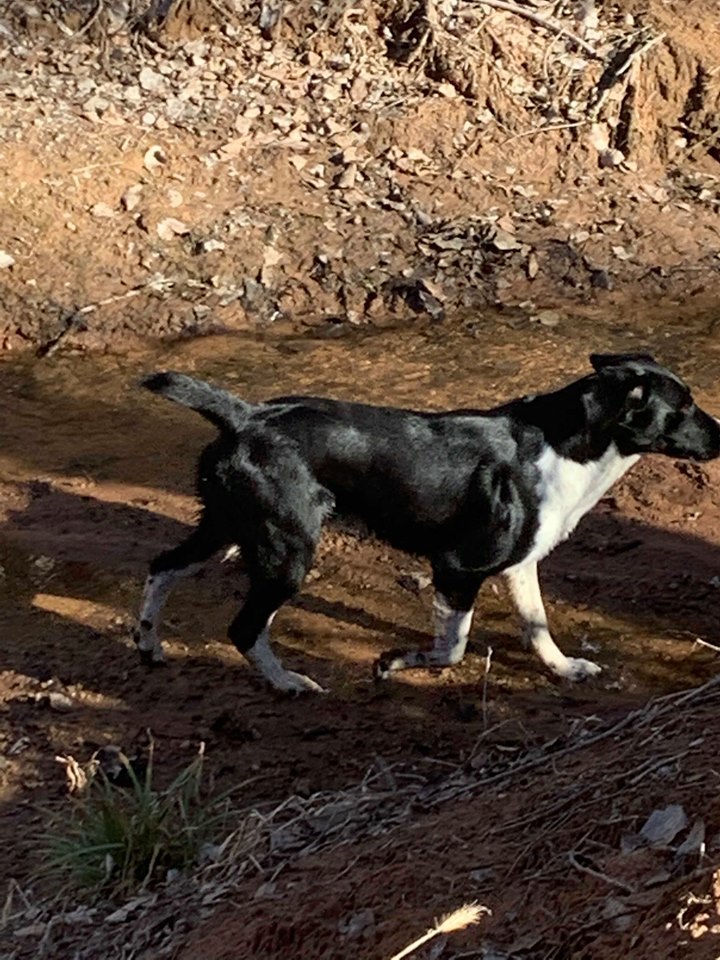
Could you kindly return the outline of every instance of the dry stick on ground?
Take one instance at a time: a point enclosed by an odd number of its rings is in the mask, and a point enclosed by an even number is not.
[[[491,912],[488,908],[477,904],[467,904],[447,916],[422,936],[414,941],[394,956],[390,960],[400,960],[412,953],[431,939],[440,934],[453,932],[479,922],[481,916]]]
[[[492,645],[488,645],[488,647],[485,664],[485,672],[483,682],[482,703],[483,725],[484,730],[487,730],[487,689],[493,651]]]
[[[574,850],[567,853],[567,858],[571,865],[579,871],[601,880],[610,885],[620,889],[627,893],[635,893],[637,888],[623,881],[581,864],[577,859]]]
[[[517,15],[529,20],[537,25],[557,34],[565,37],[587,53],[594,59],[603,60],[602,56],[591,44],[562,26],[544,18],[525,7],[499,0],[477,0],[480,4]]]

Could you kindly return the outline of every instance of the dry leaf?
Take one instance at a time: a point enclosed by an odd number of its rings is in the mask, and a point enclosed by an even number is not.
[[[143,160],[143,165],[149,172],[154,172],[168,161],[162,149],[159,145],[153,145],[145,152]]]
[[[247,139],[244,137],[238,137],[229,141],[218,149],[218,154],[222,160],[228,160],[239,156],[247,144]]]
[[[121,197],[122,208],[129,212],[136,208],[140,200],[143,188],[141,184],[136,184],[127,188],[123,193]]]
[[[351,163],[344,170],[337,179],[336,184],[339,188],[346,189],[353,187],[356,180],[358,169],[357,164]]]
[[[275,248],[271,246],[265,247],[263,258],[263,265],[266,267],[270,267],[274,266],[280,262],[282,258],[282,254]]]

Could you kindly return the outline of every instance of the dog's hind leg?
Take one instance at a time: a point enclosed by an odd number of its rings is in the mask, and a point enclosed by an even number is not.
[[[228,638],[275,690],[287,693],[323,692],[322,687],[305,675],[286,670],[271,649],[269,635],[270,626],[277,610],[298,591],[311,565],[330,497],[316,485],[308,484],[304,490],[296,488],[290,505],[285,504],[285,514],[268,516],[259,529],[255,527],[251,535],[241,538],[241,550],[249,583],[249,589],[242,607],[228,629]]]
[[[558,648],[549,631],[546,612],[543,603],[538,579],[536,562],[514,567],[504,571],[512,597],[523,622],[523,634],[525,642],[531,646],[545,664],[558,676],[575,681],[581,680],[598,674],[601,669],[596,663],[580,658],[569,658]]]
[[[215,526],[206,521],[201,521],[200,525],[178,546],[155,557],[151,563],[144,587],[135,639],[142,659],[152,665],[166,662],[158,634],[160,614],[171,591],[178,579],[189,576],[201,569],[204,565],[227,541],[220,536]]]
[[[286,693],[324,692],[322,687],[310,678],[302,674],[286,670],[271,648],[269,636],[270,627],[279,607],[296,593],[311,562],[312,552],[305,562],[298,556],[286,569],[283,575],[271,580],[256,571],[249,571],[250,587],[242,608],[229,627],[228,636],[237,648],[275,690]]]
[[[427,652],[416,650],[390,651],[382,655],[376,662],[374,669],[375,676],[384,679],[391,673],[404,669],[442,667],[456,665],[463,659],[472,621],[474,601],[482,581],[478,576],[465,574],[440,574],[436,570],[434,579],[436,590],[433,606],[434,640],[432,649]]]

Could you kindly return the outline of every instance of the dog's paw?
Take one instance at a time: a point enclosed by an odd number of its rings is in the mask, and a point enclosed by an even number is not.
[[[167,666],[167,661],[163,652],[155,649],[146,650],[139,647],[139,654],[141,662],[146,666],[154,668]]]
[[[328,692],[323,687],[306,675],[291,671],[285,671],[283,677],[272,681],[272,686],[277,692],[293,696],[301,695],[310,693],[315,694],[324,694]]]
[[[433,649],[426,652],[418,650],[392,650],[384,653],[373,663],[373,677],[377,680],[386,680],[392,673],[410,669],[442,669],[456,665],[460,661],[444,650]]]
[[[602,668],[597,664],[591,661],[581,658],[571,658],[567,657],[561,664],[553,665],[553,668],[557,675],[572,682],[577,682],[585,680],[598,675]]]
[[[145,665],[150,667],[165,666],[167,662],[161,646],[145,636],[140,628],[133,629],[132,637],[137,647],[141,662]]]
[[[419,651],[397,650],[391,650],[380,655],[373,664],[373,677],[377,680],[385,680],[394,672],[420,667],[425,667],[429,666],[427,655]]]

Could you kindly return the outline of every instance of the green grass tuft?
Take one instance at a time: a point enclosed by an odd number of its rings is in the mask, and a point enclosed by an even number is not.
[[[138,776],[125,755],[119,757],[128,775],[130,787],[118,788],[100,769],[81,796],[72,799],[73,809],[52,816],[42,844],[45,864],[40,874],[62,884],[68,892],[94,896],[118,896],[136,893],[165,880],[169,870],[184,871],[198,863],[201,847],[225,833],[228,816],[227,794],[213,799],[204,798],[202,788],[204,744],[195,757],[165,789],[157,790],[153,787],[153,754],[152,744],[145,773]]]

